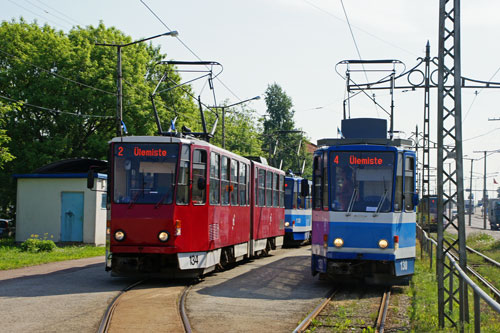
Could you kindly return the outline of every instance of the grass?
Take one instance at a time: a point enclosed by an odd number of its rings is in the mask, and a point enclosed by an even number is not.
[[[415,266],[415,273],[411,285],[410,292],[412,299],[412,305],[410,317],[413,331],[418,332],[454,332],[459,330],[450,327],[450,322],[445,318],[446,329],[442,330],[438,330],[438,320],[437,281],[435,269],[435,250],[434,248],[433,268],[429,268],[429,259],[426,253],[420,260],[420,250],[417,248],[417,260]],[[480,301],[481,305],[481,328],[482,332],[500,332],[500,315],[491,309],[484,301]],[[474,319],[473,296],[470,287],[468,292],[470,323],[464,327],[466,332],[470,332],[474,331]],[[455,322],[459,322],[458,315],[458,303],[453,303],[453,312],[451,315]],[[490,244],[484,241],[484,236],[477,236],[481,244]],[[454,286],[458,286],[458,279],[454,278]],[[473,244],[475,238],[471,237],[471,244]],[[446,305],[446,311],[448,311],[448,302]],[[451,313],[447,312],[448,316]],[[470,247],[474,246],[468,244]]]
[[[88,245],[80,245],[64,246],[58,247],[51,252],[23,252],[19,246],[14,241],[11,237],[10,239],[0,239],[0,270],[6,270],[37,265],[52,262],[92,257],[105,255],[105,248]]]

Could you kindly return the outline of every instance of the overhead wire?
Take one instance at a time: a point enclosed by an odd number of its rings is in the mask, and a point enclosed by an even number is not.
[[[116,118],[113,116],[91,115],[75,113],[73,112],[57,110],[40,106],[28,103],[18,100],[10,98],[6,96],[0,95],[0,98],[13,102],[20,103],[24,106],[24,105],[32,107],[43,110],[57,113],[66,114],[87,118]]]
[[[49,15],[50,15],[60,20],[64,21],[72,26],[73,26],[73,23],[68,21],[67,19],[60,17],[51,13],[45,9],[33,3],[29,0],[23,0],[26,2],[34,7],[35,7],[41,10]]]
[[[167,30],[172,31],[163,21],[145,2],[144,0],[140,0],[140,1],[161,23]],[[175,36],[184,47],[200,61],[202,61],[202,60],[188,45],[183,42],[179,36]],[[219,77],[216,78],[222,86],[226,89],[236,98],[241,102],[241,98],[234,93]]]
[[[472,108],[473,105],[477,98],[480,92],[481,93],[483,91],[485,87],[482,87],[478,92],[477,89],[474,93],[475,95],[462,121],[465,121]],[[496,75],[500,70],[500,66],[490,78],[488,81],[491,82],[491,81]]]
[[[354,25],[355,28],[372,37],[382,42],[407,53],[413,55],[417,57],[419,57],[420,56],[416,54],[397,45],[387,41],[369,32]],[[307,0],[301,0],[306,3],[312,7],[340,21],[345,22],[345,20],[330,12],[314,4]]]
[[[64,16],[73,22],[72,24],[75,23],[78,25],[82,26],[85,24],[82,24],[73,18],[69,16],[55,8],[45,3],[40,0],[37,0],[38,2],[52,10],[58,13],[63,16]]]
[[[50,22],[55,25],[61,27],[61,25],[52,21],[45,17],[17,3],[11,0],[8,0],[8,1],[17,6],[29,12],[35,16],[40,17],[49,22]],[[63,29],[65,29],[64,26]]]

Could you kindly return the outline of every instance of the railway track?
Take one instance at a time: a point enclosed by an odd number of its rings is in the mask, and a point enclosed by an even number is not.
[[[297,327],[293,333],[299,333],[304,332],[313,324],[315,332],[331,331],[332,329],[336,329],[344,331],[370,329],[375,329],[375,332],[384,332],[385,324],[387,317],[387,311],[389,307],[391,288],[389,287],[383,290],[379,288],[368,291],[366,286],[361,288],[344,290],[336,289],[332,290],[329,296],[325,297],[322,301]]]
[[[493,296],[496,301],[500,303],[500,290],[486,279],[470,265],[467,265],[467,271],[479,280],[490,292]],[[488,265],[500,268],[500,263],[471,248],[466,246],[467,251],[475,254],[481,257]],[[450,252],[451,256],[458,262],[459,260],[457,253],[454,251],[456,253]],[[457,240],[451,238],[454,242]]]
[[[145,286],[146,282],[144,279],[133,283],[122,290],[112,301],[109,305],[102,319],[98,329],[97,333],[120,332],[155,331],[174,331],[178,332],[183,330],[187,333],[191,333],[191,327],[185,309],[185,301],[187,294],[191,288],[191,285],[162,285],[158,288],[154,286]],[[132,319],[130,309],[134,309]],[[161,299],[160,304],[155,300]],[[130,295],[131,292],[137,292],[133,295]],[[158,313],[165,314],[159,317]],[[146,287],[139,290],[140,286]]]

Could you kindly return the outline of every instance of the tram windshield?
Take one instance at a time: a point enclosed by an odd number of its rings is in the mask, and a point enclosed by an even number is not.
[[[334,211],[353,212],[371,212],[375,213],[391,211],[391,206],[393,189],[394,169],[394,163],[395,153],[391,152],[352,152],[340,151],[340,152],[330,152],[331,169],[332,189],[332,208]]]
[[[113,175],[114,193],[113,199],[115,203],[164,204],[171,204],[173,199],[176,167],[179,154],[179,144],[136,144],[122,143],[114,145],[114,171]]]

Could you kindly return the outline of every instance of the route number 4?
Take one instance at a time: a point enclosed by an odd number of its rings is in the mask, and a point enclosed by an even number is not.
[[[400,263],[400,267],[401,271],[406,271],[408,268],[408,262],[406,261],[401,261]]]

